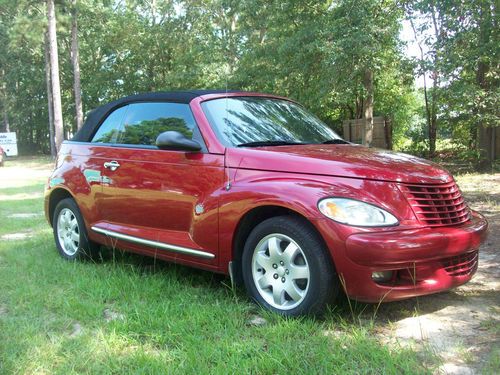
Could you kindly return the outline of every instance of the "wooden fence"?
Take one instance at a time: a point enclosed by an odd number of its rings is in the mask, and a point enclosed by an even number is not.
[[[373,135],[372,146],[377,148],[392,149],[392,127],[389,119],[380,116],[378,117],[374,117],[373,122]],[[365,119],[352,119],[343,121],[343,136],[345,140],[355,143],[361,144],[364,138],[365,128]]]

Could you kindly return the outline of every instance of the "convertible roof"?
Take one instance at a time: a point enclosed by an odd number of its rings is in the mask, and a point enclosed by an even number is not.
[[[107,116],[111,112],[117,108],[121,107],[130,103],[149,101],[166,101],[178,103],[185,103],[187,104],[195,98],[203,95],[212,94],[234,93],[241,91],[229,90],[192,90],[188,91],[153,92],[127,96],[100,106],[89,112],[81,129],[76,133],[72,139],[74,141],[86,142],[90,141],[97,128]]]

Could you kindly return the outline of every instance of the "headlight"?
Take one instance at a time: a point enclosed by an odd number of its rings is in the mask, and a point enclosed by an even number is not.
[[[341,198],[326,198],[318,202],[318,207],[321,213],[333,220],[344,224],[356,226],[368,226],[372,227],[381,226],[392,226],[398,224],[398,220],[390,213],[376,206],[353,199]]]

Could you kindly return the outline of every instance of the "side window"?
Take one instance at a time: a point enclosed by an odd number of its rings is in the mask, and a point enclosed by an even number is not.
[[[170,103],[160,103],[138,103],[130,104],[118,136],[117,143],[121,144],[140,145],[154,145],[159,134],[166,131],[177,131],[183,134],[188,138],[192,138],[194,133],[197,129],[195,121],[188,104]]]
[[[128,106],[124,106],[117,109],[110,114],[104,121],[99,128],[94,136],[91,141],[93,143],[114,143],[116,142],[120,127]]]

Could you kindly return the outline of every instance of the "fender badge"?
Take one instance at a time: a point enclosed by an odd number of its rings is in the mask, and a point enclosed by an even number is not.
[[[204,211],[204,206],[201,204],[197,204],[195,207],[195,213],[198,215],[202,214]]]

